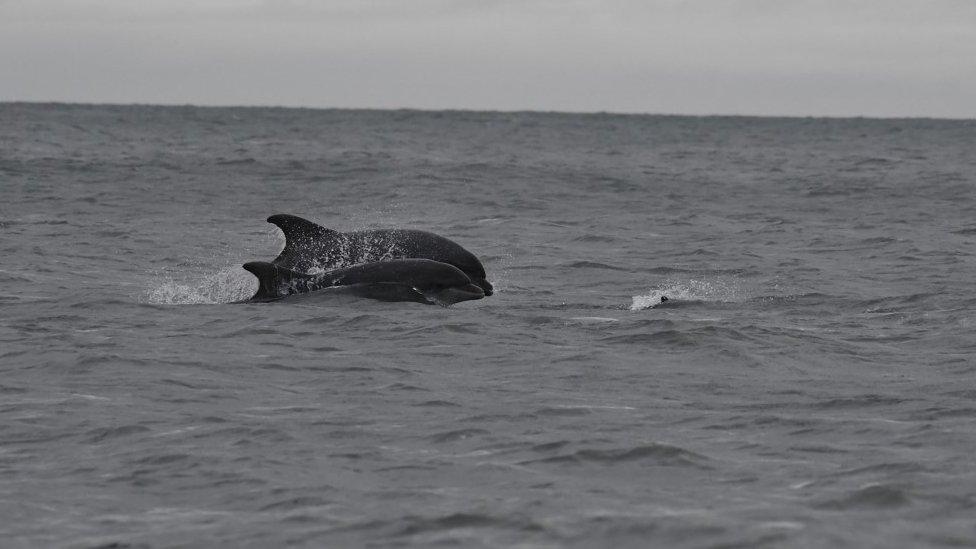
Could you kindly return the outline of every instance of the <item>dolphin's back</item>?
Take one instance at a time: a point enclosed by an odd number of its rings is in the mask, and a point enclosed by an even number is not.
[[[360,264],[324,273],[315,277],[323,281],[329,281],[330,286],[343,285],[381,283],[397,283],[421,289],[471,284],[469,277],[453,265],[426,259],[398,259]]]
[[[455,266],[462,271],[477,278],[485,278],[485,271],[483,265],[474,255],[459,244],[445,237],[426,231],[411,229],[379,229],[375,230],[344,233],[350,247],[362,250],[357,262],[381,261],[391,259],[426,259]]]

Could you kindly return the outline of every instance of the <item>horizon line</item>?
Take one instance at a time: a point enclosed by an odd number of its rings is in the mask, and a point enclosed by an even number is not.
[[[887,116],[869,115],[769,114],[715,113],[702,114],[599,110],[546,110],[524,109],[491,109],[464,107],[437,108],[415,107],[337,107],[264,104],[226,104],[188,103],[112,102],[100,102],[45,100],[0,100],[0,106],[9,105],[52,105],[78,107],[149,107],[172,108],[305,110],[336,111],[417,112],[426,113],[446,112],[495,114],[528,114],[606,116],[695,118],[759,118],[782,119],[844,119],[867,120],[922,120],[968,122],[976,121],[976,116],[965,118],[925,115]]]

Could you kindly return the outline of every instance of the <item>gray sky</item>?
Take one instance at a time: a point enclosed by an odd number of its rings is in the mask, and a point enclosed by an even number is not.
[[[602,0],[0,0],[0,100],[338,107],[599,111],[706,114],[826,115],[976,117],[976,0]]]

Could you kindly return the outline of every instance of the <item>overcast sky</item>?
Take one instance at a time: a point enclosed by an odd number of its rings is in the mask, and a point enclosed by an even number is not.
[[[196,0],[0,0],[0,100],[284,106],[595,111],[706,114],[825,115],[976,117],[976,0]]]

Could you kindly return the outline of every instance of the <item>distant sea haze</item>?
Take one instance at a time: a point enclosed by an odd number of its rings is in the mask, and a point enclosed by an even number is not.
[[[0,104],[0,449],[0,535],[10,547],[219,546],[709,547],[713,546],[914,547],[976,544],[972,522],[974,423],[976,220],[976,121],[643,116],[563,114]],[[495,295],[446,307],[376,301],[318,292],[262,304],[230,304],[253,295],[257,283],[240,265],[275,258],[284,241],[267,216],[291,213],[339,230],[403,226],[433,231],[460,243],[483,261]]]

